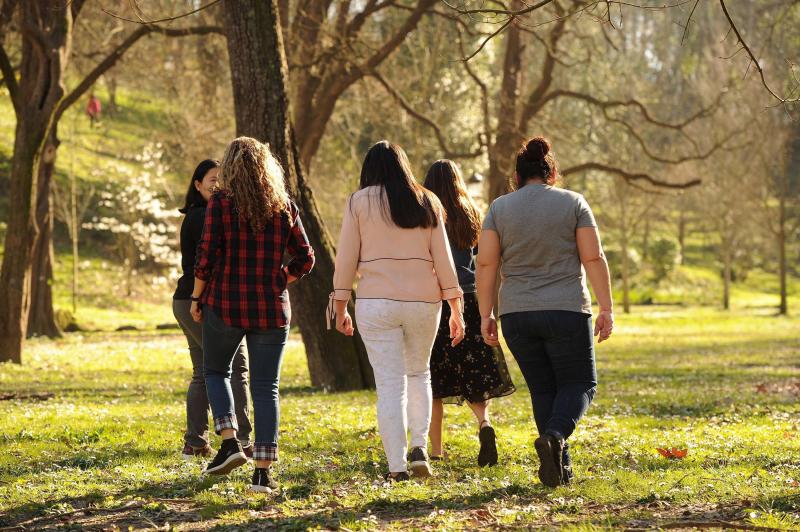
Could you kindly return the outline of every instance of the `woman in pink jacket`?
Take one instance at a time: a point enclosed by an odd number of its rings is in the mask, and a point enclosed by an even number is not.
[[[445,229],[444,212],[438,198],[415,181],[405,152],[397,145],[382,140],[371,147],[364,160],[359,189],[346,202],[335,268],[332,305],[338,331],[349,336],[354,333],[353,322],[346,308],[357,273],[359,277],[356,318],[374,372],[378,397],[378,424],[389,467],[386,480],[409,480],[408,466],[414,475],[425,477],[431,474],[426,448],[431,415],[432,394],[429,364],[433,342],[436,336],[442,301],[447,301],[451,308],[450,331],[453,345],[457,345],[465,336],[461,302],[463,293],[459,285]],[[411,434],[411,452],[407,462],[407,428]]]

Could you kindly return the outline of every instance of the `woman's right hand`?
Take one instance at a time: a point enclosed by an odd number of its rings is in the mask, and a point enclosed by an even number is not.
[[[451,313],[449,323],[451,343],[451,346],[454,347],[460,343],[465,337],[465,321],[461,312],[455,313]]]
[[[345,308],[344,312],[340,312],[336,314],[336,330],[343,334],[347,336],[353,336],[354,330],[352,319],[347,310]]]
[[[595,321],[594,335],[598,337],[598,343],[605,341],[610,337],[613,331],[614,319],[612,310],[603,310],[601,309]]]

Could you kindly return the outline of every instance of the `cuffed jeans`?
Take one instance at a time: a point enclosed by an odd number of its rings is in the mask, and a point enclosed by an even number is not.
[[[502,331],[508,345],[520,368],[531,394],[535,422],[540,435],[550,433],[567,439],[574,431],[578,422],[587,410],[594,396],[597,385],[591,315],[566,311],[527,311],[501,315]],[[569,449],[565,446],[563,463],[568,466],[570,462]]]
[[[215,431],[219,434],[223,429],[234,429],[238,432],[241,428],[234,410],[234,399],[231,387],[231,370],[233,358],[239,344],[246,338],[250,361],[250,384],[254,410],[255,438],[253,458],[257,460],[278,461],[279,389],[279,378],[281,365],[289,327],[260,330],[246,329],[229,326],[210,308],[203,307],[203,344],[205,379],[208,396],[214,418]]]
[[[426,448],[431,415],[432,398],[430,370],[429,366],[431,351],[438,327],[442,303],[402,302],[385,299],[357,299],[355,313],[359,332],[364,342],[374,374],[378,399],[377,404],[378,425],[390,472],[405,472],[407,468],[407,430],[409,430],[411,447]]]
[[[196,449],[208,445],[208,421],[209,405],[203,368],[202,325],[193,320],[190,313],[191,300],[173,300],[173,313],[187,340],[192,363],[192,375],[186,396],[186,412],[187,426],[184,438],[185,442]],[[248,354],[246,346],[242,343],[238,347],[232,361],[232,373],[231,384],[237,418],[239,422],[239,430],[237,436],[244,446],[249,446],[252,429],[249,413],[250,394],[248,388]]]

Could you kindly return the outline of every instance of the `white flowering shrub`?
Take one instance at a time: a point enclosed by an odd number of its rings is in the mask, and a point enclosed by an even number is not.
[[[168,207],[161,186],[166,168],[160,161],[163,153],[159,144],[146,147],[136,158],[142,167],[135,171],[125,164],[117,163],[105,169],[107,184],[105,189],[100,192],[96,216],[82,226],[87,229],[112,235],[114,249],[124,269],[126,277],[126,290],[129,295],[132,291],[132,279],[135,272],[142,271],[160,274],[153,277],[152,283],[162,286],[177,275],[176,265],[181,262],[176,247],[177,220],[180,216],[175,209]]]

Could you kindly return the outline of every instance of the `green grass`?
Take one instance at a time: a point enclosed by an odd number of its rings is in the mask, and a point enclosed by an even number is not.
[[[548,490],[537,481],[529,396],[514,362],[509,362],[520,391],[493,403],[493,414],[499,437],[501,465],[491,469],[477,469],[475,425],[467,408],[446,408],[448,462],[437,466],[433,480],[387,487],[378,478],[386,467],[375,422],[375,398],[372,392],[328,394],[310,388],[301,343],[292,337],[283,371],[281,457],[277,470],[282,492],[269,496],[247,494],[248,467],[224,479],[200,479],[200,463],[184,464],[178,455],[184,419],[183,402],[190,367],[183,337],[176,335],[105,333],[70,335],[59,341],[32,340],[23,366],[0,365],[0,391],[19,395],[16,399],[0,401],[0,526],[121,527],[242,528],[453,529],[541,526],[583,530],[716,522],[800,529],[800,337],[800,320],[741,310],[729,314],[705,308],[639,307],[632,316],[620,316],[616,336],[598,348],[600,384],[596,400],[573,438],[577,480],[571,487]],[[664,460],[654,449],[665,445],[689,448],[686,460]],[[35,393],[55,394],[45,401]]]

